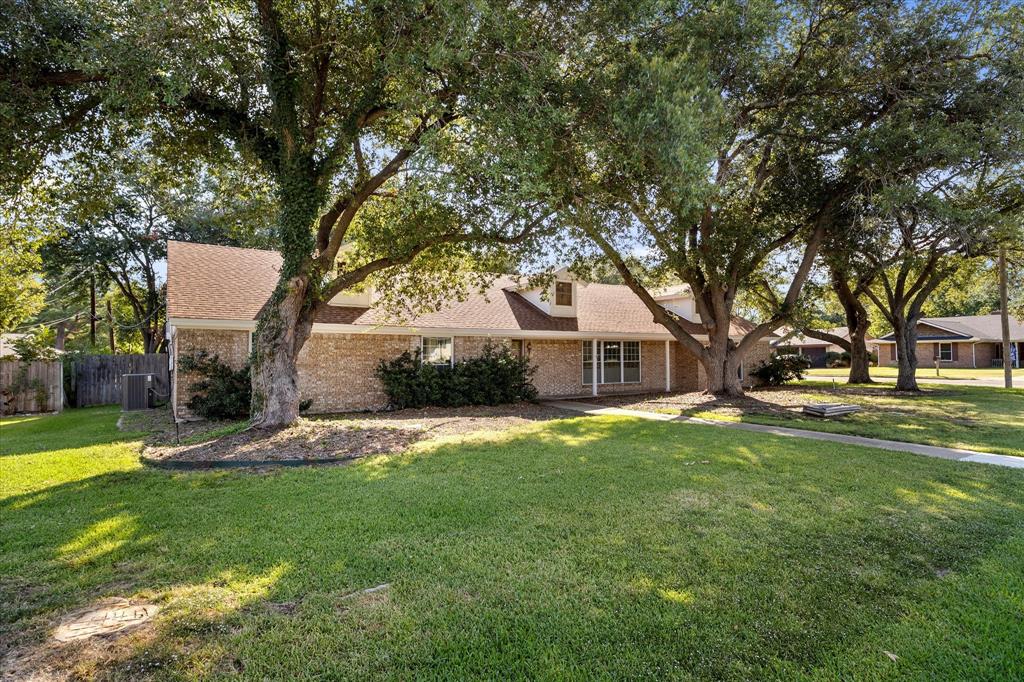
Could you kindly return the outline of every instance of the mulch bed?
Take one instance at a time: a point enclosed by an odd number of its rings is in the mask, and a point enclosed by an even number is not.
[[[530,422],[577,416],[555,408],[529,403],[495,407],[433,408],[376,413],[349,414],[303,418],[288,428],[266,431],[246,430],[202,441],[202,434],[225,427],[225,423],[199,422],[180,424],[177,438],[173,423],[165,413],[127,413],[120,426],[127,431],[146,431],[150,434],[143,454],[144,460],[153,465],[180,468],[211,466],[258,466],[271,464],[336,463],[372,455],[402,452],[415,443],[450,435],[502,429]],[[176,445],[179,439],[200,441]]]
[[[912,392],[897,391],[890,387],[880,386],[824,388],[816,387],[793,386],[773,388],[760,388],[748,390],[744,397],[734,398],[721,398],[700,392],[665,394],[654,394],[639,396],[610,396],[596,398],[588,401],[604,405],[636,410],[655,411],[677,410],[680,414],[711,411],[725,415],[738,416],[745,414],[761,414],[785,417],[799,417],[803,406],[808,402],[808,394],[827,396],[831,400],[840,402],[845,398],[860,396],[875,396],[894,397],[920,395]],[[929,391],[930,395],[941,391]]]

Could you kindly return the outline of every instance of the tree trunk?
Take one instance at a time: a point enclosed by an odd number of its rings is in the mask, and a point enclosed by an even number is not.
[[[861,384],[874,383],[869,372],[870,361],[866,343],[866,335],[870,325],[870,321],[867,310],[855,292],[850,287],[845,277],[840,274],[833,272],[833,287],[843,308],[846,319],[850,343],[849,349],[851,361],[848,383],[853,384]]]
[[[59,351],[64,351],[68,331],[66,322],[61,322],[56,325],[56,333],[55,337],[54,348]]]
[[[897,349],[898,363],[898,375],[896,385],[896,390],[913,391],[918,391],[919,389],[916,379],[917,360],[916,353],[916,323],[912,324],[903,323],[897,326],[894,335]]]
[[[735,343],[728,337],[727,330],[725,334],[717,333],[711,336],[711,341],[705,352],[700,359],[707,375],[707,393],[724,397],[742,397],[744,392],[739,374],[739,369],[742,363],[742,357]]]
[[[115,335],[111,304],[109,300],[106,301],[106,317],[108,328],[108,339],[111,355],[116,354]]]
[[[93,348],[96,346],[96,322],[97,318],[96,313],[96,294],[95,275],[90,275],[90,347]]]
[[[1006,260],[1006,246],[1001,246],[999,252],[998,266],[999,274],[999,284],[1001,331],[1002,359],[1004,378],[1004,387],[1009,388],[1013,387],[1011,347],[1009,328],[1007,267]]]
[[[300,398],[298,385],[297,356],[310,335],[315,312],[314,307],[309,304],[309,276],[302,274],[294,277],[281,285],[262,312],[254,336],[251,363],[252,383],[251,424],[257,428],[272,428],[290,425],[298,418]]]
[[[870,357],[866,343],[866,336],[867,326],[860,328],[849,327],[851,347],[850,353],[851,361],[848,384],[864,384],[875,383],[870,376]]]

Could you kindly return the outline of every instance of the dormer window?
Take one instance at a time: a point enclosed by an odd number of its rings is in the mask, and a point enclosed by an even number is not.
[[[555,285],[555,304],[559,306],[573,306],[572,293],[572,282],[566,282],[558,281]]]

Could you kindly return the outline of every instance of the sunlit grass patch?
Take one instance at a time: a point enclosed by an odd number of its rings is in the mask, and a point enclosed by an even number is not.
[[[403,453],[362,458],[349,466],[264,472],[168,473],[137,467],[133,442],[112,429],[116,411],[50,416],[49,432],[3,439],[19,466],[19,490],[0,502],[0,640],[18,652],[40,648],[59,615],[110,596],[144,600],[161,605],[151,627],[92,649],[57,651],[45,662],[83,677],[202,679],[546,678],[849,679],[879,678],[1012,679],[1024,672],[1019,654],[1024,502],[1021,472],[807,440],[778,438],[713,427],[613,417],[566,419],[416,444]],[[87,416],[95,417],[89,444],[73,432]]]

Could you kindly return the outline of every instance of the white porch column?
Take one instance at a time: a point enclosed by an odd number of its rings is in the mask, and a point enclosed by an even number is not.
[[[972,368],[977,368],[976,361],[976,342],[972,343]]]
[[[598,396],[598,343],[597,339],[592,339],[592,396]]]
[[[670,340],[665,340],[664,345],[665,371],[665,392],[671,392],[671,357]]]

